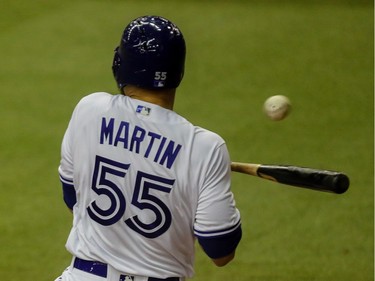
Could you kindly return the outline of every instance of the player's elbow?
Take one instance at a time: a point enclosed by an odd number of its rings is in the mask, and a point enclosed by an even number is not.
[[[231,262],[234,258],[235,256],[235,252],[232,252],[231,254],[224,257],[213,259],[212,260],[214,264],[218,267],[222,267],[226,265]]]

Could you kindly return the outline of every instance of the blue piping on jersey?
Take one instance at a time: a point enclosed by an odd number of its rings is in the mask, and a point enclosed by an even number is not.
[[[236,224],[231,227],[227,228],[227,229],[211,231],[200,231],[196,229],[194,229],[194,234],[198,237],[204,238],[225,236],[236,230],[237,228],[241,226],[241,221],[239,220]]]

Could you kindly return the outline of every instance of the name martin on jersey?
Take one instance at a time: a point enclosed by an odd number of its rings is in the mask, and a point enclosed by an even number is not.
[[[135,153],[143,155],[146,158],[150,158],[155,162],[165,166],[170,169],[175,161],[182,146],[167,138],[159,134],[146,130],[139,126],[132,126],[129,122],[123,121],[118,121],[113,118],[102,117],[102,121],[100,135],[100,144],[112,145],[113,146],[118,147],[122,146],[123,148]]]

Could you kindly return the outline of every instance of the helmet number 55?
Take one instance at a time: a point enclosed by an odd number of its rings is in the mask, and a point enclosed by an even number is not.
[[[156,73],[155,71],[155,75],[154,79],[159,81],[163,81],[167,79],[167,72],[163,72],[157,71]]]
[[[126,210],[126,200],[122,188],[128,188],[123,186],[123,182],[130,165],[114,161],[100,156],[96,156],[95,165],[92,180],[92,189],[98,196],[87,208],[88,216],[101,225],[108,226],[112,225],[119,221],[124,215]],[[125,220],[127,226],[136,232],[148,238],[155,238],[161,235],[168,230],[171,224],[172,218],[171,212],[165,203],[156,196],[159,192],[170,193],[175,180],[164,178],[138,171],[134,186],[131,204],[140,210],[138,214],[142,212],[151,212],[153,220],[149,221],[142,221],[138,215],[136,215]]]

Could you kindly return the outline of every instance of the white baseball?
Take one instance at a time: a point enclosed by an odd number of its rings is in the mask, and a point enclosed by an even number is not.
[[[279,121],[285,119],[283,118],[287,117],[290,112],[291,108],[291,104],[289,99],[285,96],[281,95],[276,95],[268,98],[265,102],[263,107],[264,111],[269,118],[275,121]]]

